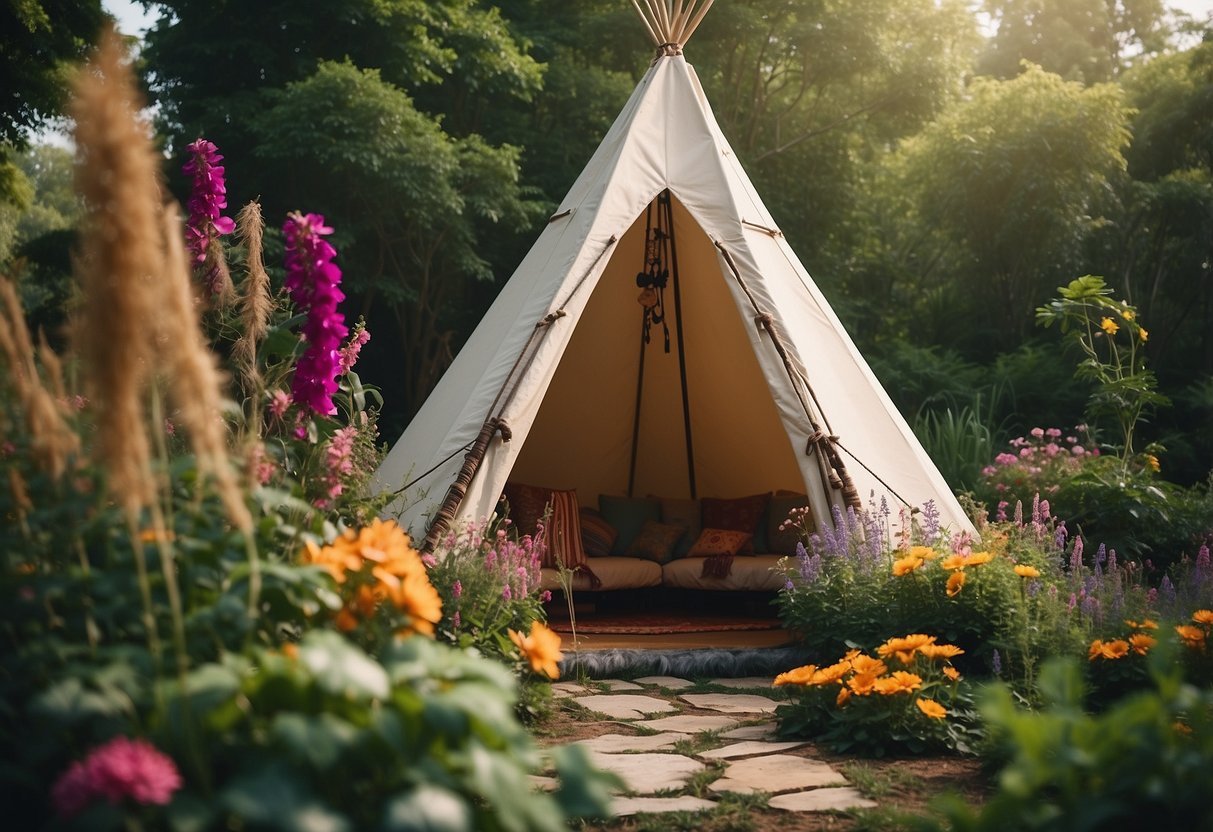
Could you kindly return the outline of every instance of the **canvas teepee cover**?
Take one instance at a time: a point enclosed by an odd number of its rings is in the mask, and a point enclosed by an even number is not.
[[[973,529],[957,501],[780,232],[724,138],[680,45],[708,6],[660,1],[645,21],[659,54],[539,238],[376,474],[376,487],[398,495],[386,512],[432,543],[451,524],[491,516],[507,479],[577,492],[583,504],[593,504],[599,494],[730,497],[782,489],[806,492],[818,523],[836,507],[886,499],[893,510],[934,501],[946,526]],[[655,216],[664,211],[675,241],[672,285],[664,293],[665,314],[642,346],[644,310],[638,302],[637,273],[644,267]]]

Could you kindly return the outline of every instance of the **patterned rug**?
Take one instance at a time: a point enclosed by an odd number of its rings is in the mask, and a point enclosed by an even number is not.
[[[781,625],[778,619],[758,618],[739,616],[718,617],[691,615],[685,613],[652,611],[614,614],[588,614],[577,618],[576,627],[578,634],[623,635],[660,635],[680,633],[767,630],[779,629]],[[572,633],[572,628],[567,618],[552,617],[547,624],[554,630],[564,633]]]

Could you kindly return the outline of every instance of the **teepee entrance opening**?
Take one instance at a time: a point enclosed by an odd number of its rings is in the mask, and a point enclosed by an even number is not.
[[[603,494],[682,497],[725,496],[806,488],[795,453],[781,421],[752,343],[762,337],[755,323],[740,315],[712,243],[675,194],[670,199],[681,315],[675,308],[674,274],[666,285],[663,318],[650,325],[648,343],[643,342],[644,312],[636,277],[646,263],[645,240],[650,224],[647,208],[621,238],[578,321],[511,472],[510,479],[576,490],[584,502]],[[688,412],[692,451],[688,462],[687,419]],[[681,367],[686,363],[685,404]],[[664,347],[669,328],[669,353]]]

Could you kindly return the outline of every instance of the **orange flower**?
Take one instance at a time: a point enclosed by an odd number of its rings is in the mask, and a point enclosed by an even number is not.
[[[899,693],[909,693],[921,687],[922,681],[921,676],[904,671],[896,671],[889,676],[877,679],[875,683],[875,690],[882,695],[893,695]]]
[[[286,658],[293,660],[297,660],[299,655],[298,645],[292,642],[287,642],[282,645],[281,652]]]
[[[963,571],[957,571],[952,574],[947,581],[946,590],[948,597],[954,597],[960,592],[965,582],[965,575]]]
[[[913,546],[909,549],[908,556],[921,558],[925,561],[931,561],[939,557],[939,553],[934,548],[925,546]]]
[[[1154,630],[1158,629],[1158,625],[1155,621],[1148,619],[1144,619],[1141,623],[1130,619],[1126,619],[1125,624],[1134,629],[1150,629]]]
[[[850,688],[855,695],[865,696],[870,694],[874,689],[878,678],[876,674],[870,673],[864,673],[853,676],[847,683]]]
[[[355,554],[340,546],[330,546],[320,547],[310,540],[305,542],[305,552],[303,558],[305,562],[323,567],[334,579],[339,584],[346,582],[346,571],[358,571],[362,565],[362,560]]]
[[[919,652],[928,658],[933,659],[950,659],[963,654],[965,651],[957,646],[949,644],[931,644],[920,648]]]
[[[887,672],[887,668],[884,662],[870,656],[860,654],[851,660],[851,666],[857,675],[872,675],[873,677],[882,675]]]
[[[1025,578],[1035,578],[1039,577],[1041,573],[1035,568],[1029,565],[1016,564],[1013,569],[1016,575]]]
[[[959,554],[952,554],[942,560],[940,565],[943,569],[952,570],[962,570],[966,565],[966,556]]]
[[[1202,629],[1189,625],[1179,625],[1174,628],[1186,647],[1194,649],[1204,650],[1206,635]]]
[[[954,681],[959,681],[962,675],[952,666],[949,665],[942,668],[942,672],[950,679]]]
[[[432,636],[434,632],[434,627],[442,618],[442,603],[440,595],[430,582],[424,570],[397,577],[382,571],[381,584],[390,600],[397,609],[409,615],[411,628],[421,634]]]
[[[843,661],[817,671],[813,675],[808,684],[818,686],[823,686],[836,682],[840,682],[843,677],[851,668],[851,663]]]
[[[1130,647],[1129,641],[1118,639],[1105,642],[1097,638],[1090,645],[1088,655],[1090,662],[1102,658],[1108,660],[1114,660],[1122,658],[1128,654]]]
[[[558,662],[564,658],[560,650],[561,637],[538,621],[533,621],[529,635],[525,637],[513,629],[508,630],[509,637],[528,661],[535,672],[542,673],[552,679],[559,678]]]
[[[1213,624],[1213,611],[1206,609],[1202,609],[1194,612],[1192,616],[1192,620],[1201,624]]]
[[[947,710],[937,702],[931,699],[919,698],[915,703],[920,710],[927,716],[933,719],[944,719],[947,715]]]
[[[796,685],[804,685],[809,683],[817,669],[816,665],[809,664],[780,674],[774,679],[773,686]]]
[[[879,656],[886,657],[896,654],[903,664],[908,664],[912,661],[914,652],[935,643],[936,637],[923,634],[913,634],[903,637],[890,639],[876,649]]]
[[[846,687],[842,687],[840,690],[836,699],[836,706],[841,707],[851,698],[852,694],[850,689]]]
[[[1156,644],[1156,639],[1144,633],[1136,633],[1130,636],[1129,641],[1130,645],[1134,651],[1140,655],[1146,655],[1151,648]]]
[[[893,563],[892,572],[894,576],[899,577],[910,573],[922,566],[924,562],[922,558],[912,555],[897,560]]]
[[[994,558],[993,554],[987,551],[973,553],[964,557],[964,566],[972,566],[981,565],[989,562]]]

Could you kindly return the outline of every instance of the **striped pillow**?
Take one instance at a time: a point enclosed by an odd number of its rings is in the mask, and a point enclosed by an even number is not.
[[[586,554],[582,541],[582,529],[576,490],[558,491],[551,491],[551,507],[552,511],[549,528],[547,532],[547,547],[542,560],[542,566],[554,568],[561,564],[570,569],[577,570],[586,566]]]
[[[602,516],[600,512],[592,508],[584,507],[580,511],[580,519],[583,547],[587,556],[592,557],[609,556],[618,534],[617,530]]]

